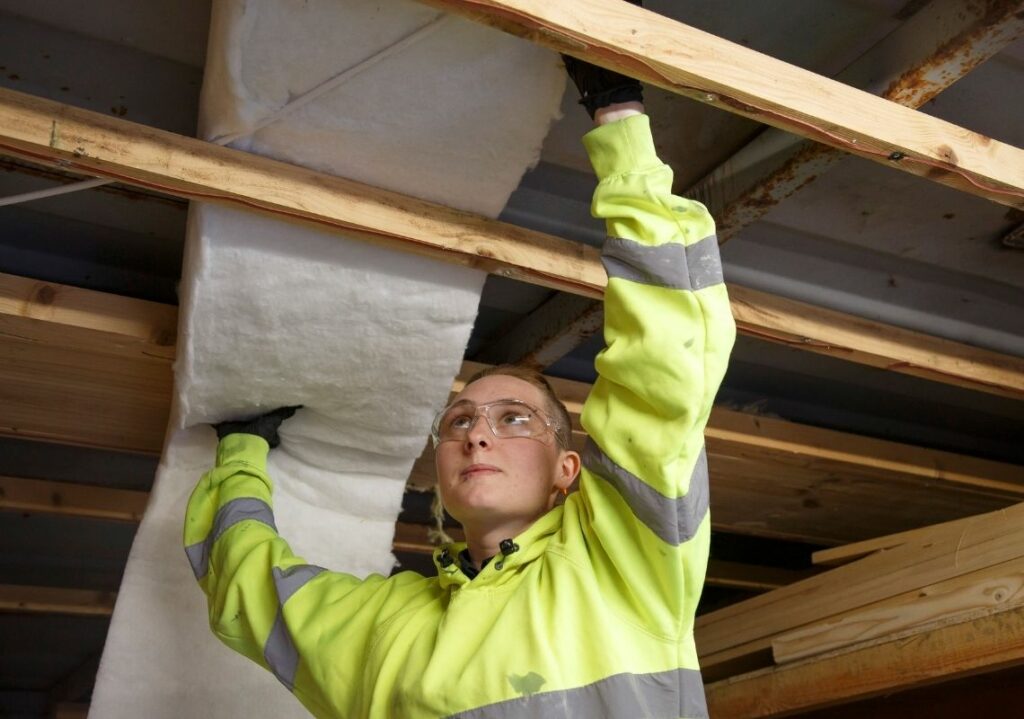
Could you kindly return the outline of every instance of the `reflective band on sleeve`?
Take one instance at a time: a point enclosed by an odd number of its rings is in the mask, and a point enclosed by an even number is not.
[[[602,260],[609,278],[620,278],[644,284],[695,291],[724,282],[717,239],[713,234],[689,246],[674,243],[652,246],[621,238],[610,237],[606,240],[602,252]]]
[[[582,462],[584,467],[598,477],[610,483],[625,500],[639,520],[664,541],[673,546],[678,546],[694,536],[708,510],[709,496],[707,459],[704,448],[702,448],[691,475],[688,491],[684,496],[676,498],[667,497],[631,473],[619,466],[601,450],[589,437],[583,451]]]
[[[273,573],[279,604],[283,608],[288,599],[312,579],[324,571],[324,568],[313,565],[298,565],[285,569],[273,568]]]
[[[298,652],[285,624],[282,611],[279,609],[264,649],[264,657],[268,666],[280,682],[292,692],[299,661]]]
[[[582,687],[527,695],[451,715],[447,719],[518,719],[522,717],[580,718],[585,717],[599,717],[603,719],[680,719],[707,719],[708,713],[700,671],[692,669],[678,669],[649,674],[617,674]]]
[[[276,527],[272,510],[266,502],[255,498],[237,498],[223,505],[217,512],[210,532],[205,540],[185,547],[185,551],[197,581],[208,574],[210,553],[214,544],[223,533],[239,522],[246,520],[254,520],[265,524],[276,531]]]

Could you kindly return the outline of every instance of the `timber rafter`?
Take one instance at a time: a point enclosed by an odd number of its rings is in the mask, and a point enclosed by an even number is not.
[[[601,297],[607,279],[594,248],[306,169],[12,91],[0,89],[0,151],[176,195],[259,212],[281,219],[331,229],[347,236],[594,298]],[[732,285],[733,309],[740,331],[761,339],[982,391],[1024,398],[1024,360],[991,352],[788,300]]]

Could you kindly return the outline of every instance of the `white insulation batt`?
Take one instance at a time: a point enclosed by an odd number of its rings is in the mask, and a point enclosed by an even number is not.
[[[189,492],[214,459],[215,434],[206,424],[299,403],[306,406],[282,428],[283,445],[271,454],[277,526],[296,552],[316,564],[361,575],[392,570],[391,542],[407,475],[426,438],[432,413],[444,404],[476,314],[483,274],[221,207],[192,205],[181,296],[175,404],[167,442],[149,505],[133,546],[112,621],[89,714],[94,717],[304,717],[305,711],[269,673],[222,646],[208,630],[205,603],[181,546],[183,515]],[[200,130],[206,139],[494,217],[538,154],[563,92],[562,74],[556,56],[507,35],[397,0],[214,0]]]

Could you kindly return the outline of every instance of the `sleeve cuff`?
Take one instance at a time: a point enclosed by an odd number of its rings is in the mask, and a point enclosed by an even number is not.
[[[645,170],[663,166],[657,155],[651,133],[649,116],[643,114],[628,117],[596,128],[587,133],[582,139],[598,179],[602,180],[613,175]]]
[[[227,436],[218,442],[216,464],[219,468],[230,463],[241,462],[254,466],[265,471],[266,460],[269,449],[267,441],[257,435],[236,433]]]

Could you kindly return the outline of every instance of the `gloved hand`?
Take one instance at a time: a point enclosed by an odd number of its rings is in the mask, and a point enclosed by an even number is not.
[[[584,106],[593,120],[596,110],[612,104],[636,101],[643,102],[642,88],[638,80],[566,55],[562,55],[567,73],[576,86],[581,96],[580,104]],[[625,0],[633,4],[642,7],[642,0]]]
[[[277,431],[283,421],[290,418],[302,405],[279,408],[253,418],[242,420],[221,422],[213,425],[219,440],[231,434],[239,433],[257,435],[266,440],[271,448],[277,447],[281,441]]]

